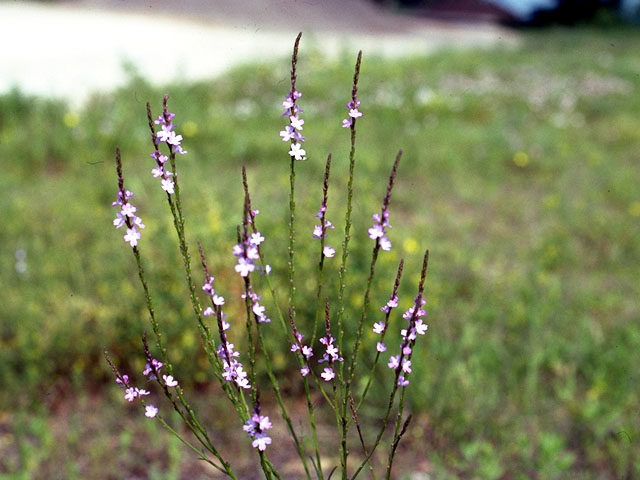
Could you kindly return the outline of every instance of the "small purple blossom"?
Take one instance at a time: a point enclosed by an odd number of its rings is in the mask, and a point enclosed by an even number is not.
[[[167,387],[175,387],[179,384],[178,383],[174,378],[173,376],[169,375],[163,375],[163,377],[162,377]]]
[[[291,127],[295,129],[296,130],[303,130],[303,129],[302,125],[306,122],[303,120],[296,116],[290,116],[289,118]]]
[[[399,375],[398,378],[398,383],[397,381],[398,386],[403,387],[405,387],[409,385],[410,381],[403,376],[404,375]]]
[[[335,362],[340,362],[344,360],[339,354],[339,352],[337,348],[334,344],[335,339],[328,333],[325,337],[320,338],[319,340],[325,347],[325,352],[322,358],[317,362],[322,363],[327,362],[332,365]]]
[[[264,416],[260,415],[259,405],[250,419],[249,418],[243,427],[243,430],[253,439],[251,447],[256,448],[260,451],[264,451],[272,442],[271,438],[264,431],[271,429],[272,425],[268,416]]]
[[[239,273],[242,277],[246,277],[255,269],[255,265],[251,261],[246,258],[238,258],[238,262],[235,267],[235,271]]]
[[[389,313],[393,308],[397,308],[398,304],[398,297],[394,295],[388,301],[384,306],[380,308],[381,311],[385,313]]]
[[[153,418],[157,415],[158,411],[158,408],[151,404],[145,406],[145,416],[149,418]]]
[[[139,395],[134,387],[130,387],[125,390],[125,393],[124,398],[129,402],[133,402],[133,400]]]
[[[335,249],[332,247],[328,245],[325,245],[323,249],[323,255],[328,258],[330,258],[334,257],[335,253]]]
[[[259,451],[265,451],[268,445],[272,443],[272,439],[264,433],[259,433],[261,434],[256,434],[252,443],[253,448],[258,448]]]
[[[126,232],[123,238],[125,242],[129,243],[131,247],[136,247],[141,237],[140,229],[146,228],[142,222],[141,218],[135,215],[137,209],[134,205],[130,203],[129,199],[133,197],[133,193],[127,190],[125,191],[122,185],[123,181],[120,176],[119,181],[121,184],[117,200],[112,202],[112,206],[120,206],[120,211],[116,212],[116,217],[113,221],[113,225],[118,229],[126,225]],[[118,151],[118,161],[120,159]]]
[[[398,368],[400,364],[399,355],[395,355],[397,356],[392,356],[390,357],[387,365],[388,365],[388,368],[392,369],[396,369]]]
[[[266,316],[265,311],[265,307],[260,304],[261,296],[260,296],[254,292],[252,286],[248,284],[248,296],[251,301],[251,307],[252,311],[256,317],[258,323],[269,323],[271,320]],[[247,294],[243,293],[242,298],[246,300]]]
[[[288,118],[289,124],[279,133],[283,142],[291,142],[291,148],[288,154],[297,161],[306,160],[306,151],[301,148],[301,143],[305,142],[305,137],[299,132],[303,130],[304,120],[299,117],[303,112],[296,101],[303,95],[295,89],[295,82],[296,78],[295,69],[297,58],[297,54],[294,53],[294,57],[292,63],[291,88],[282,104],[285,110],[282,116]],[[296,42],[296,51],[298,45]]]
[[[138,242],[138,241],[141,237],[141,235],[135,227],[131,227],[133,228],[127,228],[126,234],[123,237],[125,241],[129,243],[131,247],[133,247],[137,246]]]
[[[360,101],[355,98],[355,91],[354,89],[353,99],[345,105],[348,111],[348,117],[342,121],[342,128],[350,128],[354,125],[355,119],[362,117],[363,115],[359,110]]]
[[[167,169],[167,161],[171,158],[173,163],[176,154],[186,154],[187,152],[182,148],[181,144],[183,137],[175,132],[175,124],[173,123],[174,113],[168,111],[167,103],[169,95],[165,95],[163,102],[163,113],[156,118],[153,123],[160,126],[160,130],[155,132],[152,127],[154,151],[149,155],[155,160],[156,165],[151,172],[154,178],[159,178],[161,183],[161,188],[169,195],[175,194],[175,180],[173,179],[174,173]],[[159,143],[165,143],[169,150],[169,156],[162,154],[159,150]],[[147,103],[149,120],[151,120],[150,106]]]
[[[141,372],[151,380],[156,379],[155,374],[158,373],[164,364],[156,359],[151,359],[151,363],[147,362],[145,365],[145,369]]]
[[[335,373],[332,368],[328,367],[325,367],[323,372],[322,372],[320,376],[322,377],[324,381],[328,382],[335,378]]]
[[[373,332],[377,334],[382,334],[385,330],[385,323],[383,322],[376,322],[373,326]]]
[[[303,377],[307,376],[310,372],[310,368],[309,367],[305,365],[300,370],[300,372]]]
[[[228,382],[234,382],[239,388],[246,389],[251,388],[247,378],[247,372],[245,372],[243,366],[236,358],[240,356],[239,352],[234,351],[234,345],[227,342],[226,345],[218,345],[217,352],[223,363],[223,368],[222,377]]]
[[[175,185],[173,180],[167,177],[166,177],[161,180],[161,186],[162,190],[163,190],[169,194],[174,194],[174,191]]]
[[[386,350],[386,345],[382,342],[377,342],[376,346],[376,350],[381,353],[385,352]]]
[[[288,152],[290,156],[296,158],[294,159],[300,161],[302,160],[306,160],[306,150],[302,149],[300,143],[293,143],[295,144],[291,144],[291,148],[289,152]]]

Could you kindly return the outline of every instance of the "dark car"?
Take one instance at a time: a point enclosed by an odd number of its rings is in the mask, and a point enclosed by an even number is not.
[[[600,11],[610,11],[629,21],[637,22],[640,18],[640,0],[375,0],[379,3],[389,4],[413,9],[417,14],[422,14],[433,17],[457,19],[486,18],[513,24],[527,25],[570,24],[591,19]]]

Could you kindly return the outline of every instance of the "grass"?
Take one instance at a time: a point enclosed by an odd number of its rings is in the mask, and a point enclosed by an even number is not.
[[[409,399],[417,418],[409,434],[417,471],[429,471],[438,478],[640,478],[639,421],[640,303],[640,176],[638,150],[640,143],[640,33],[630,30],[580,30],[528,34],[519,48],[472,51],[445,51],[428,57],[390,62],[364,56],[360,93],[365,118],[360,122],[352,267],[356,280],[367,267],[366,228],[384,193],[385,177],[398,147],[405,150],[391,207],[394,249],[382,258],[372,305],[382,304],[391,289],[396,262],[404,255],[408,268],[400,299],[411,300],[423,248],[432,250],[427,290],[430,330],[415,356],[416,372]],[[286,92],[287,65],[261,64],[243,67],[215,81],[153,88],[140,77],[115,94],[96,95],[82,111],[71,111],[63,103],[11,93],[0,97],[1,212],[0,301],[0,478],[107,478],[115,461],[132,477],[175,478],[200,475],[187,452],[140,417],[120,419],[124,410],[100,353],[106,346],[125,369],[140,369],[140,333],[148,326],[131,256],[111,224],[110,204],[116,192],[113,152],[116,143],[122,148],[127,180],[147,226],[142,247],[161,317],[182,377],[198,391],[210,380],[189,311],[175,247],[157,184],[152,178],[143,102],[149,99],[157,112],[163,93],[169,92],[189,152],[180,168],[188,235],[204,241],[218,278],[232,296],[237,290],[229,255],[241,209],[240,166],[246,164],[275,273],[285,270],[288,159],[280,139],[279,103]],[[324,157],[332,150],[334,161],[328,218],[340,225],[349,139],[338,125],[349,94],[352,58],[335,64],[303,49],[298,83],[305,109],[308,161],[298,169],[300,214],[299,237],[302,250],[320,200]],[[299,283],[300,319],[314,312],[312,284]],[[357,282],[348,289],[349,311],[357,311],[363,290]],[[153,438],[151,454],[130,448],[133,438]],[[314,263],[300,253],[300,279],[313,273]],[[275,364],[283,374],[291,363],[283,349]],[[148,472],[134,471],[145,454],[151,455]],[[364,420],[374,422],[378,412],[374,404]],[[375,340],[371,334],[363,347],[370,350]]]

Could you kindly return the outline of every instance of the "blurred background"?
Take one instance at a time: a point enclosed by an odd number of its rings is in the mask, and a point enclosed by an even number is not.
[[[150,326],[132,255],[112,223],[116,189],[114,148],[122,149],[126,181],[146,226],[140,245],[151,288],[175,368],[193,406],[238,465],[241,479],[258,478],[247,438],[221,398],[201,349],[164,197],[152,175],[145,101],[158,114],[166,92],[187,152],[179,164],[188,240],[203,242],[232,320],[241,318],[240,285],[230,255],[242,206],[240,167],[246,165],[275,284],[284,286],[286,272],[288,157],[277,132],[282,129],[281,103],[288,89],[291,47],[298,31],[303,31],[298,73],[309,161],[298,164],[298,315],[303,328],[315,312],[315,243],[311,242],[326,154],[334,153],[328,217],[337,227],[328,238],[337,247],[343,223],[349,140],[340,125],[350,93],[355,55],[364,52],[359,94],[364,117],[358,124],[356,199],[346,318],[358,316],[371,252],[366,231],[384,193],[388,171],[398,148],[405,149],[391,206],[393,251],[381,255],[373,288],[371,322],[388,297],[399,258],[406,261],[400,306],[406,308],[414,296],[423,249],[432,251],[427,286],[429,332],[417,348],[407,402],[414,419],[399,450],[397,479],[640,479],[640,327],[640,167],[640,42],[638,1],[468,0],[248,0],[244,2],[79,0],[38,2],[0,1],[0,158],[1,162],[0,305],[0,478],[139,478],[172,479],[217,478],[174,438],[123,399],[101,354],[107,348],[120,368],[139,379],[144,363],[140,337]],[[296,369],[277,327],[268,341],[294,417],[305,409]],[[384,368],[360,420],[374,426],[386,402],[390,378]],[[334,463],[332,415],[319,418],[327,465]],[[294,458],[274,447],[271,457],[287,478],[300,478]],[[371,364],[376,337],[366,329],[363,364]],[[282,430],[274,404],[265,386],[263,407]],[[244,343],[241,319],[230,330],[236,346]],[[156,403],[178,429],[179,423],[155,391]],[[334,285],[339,261],[327,263],[329,282]]]

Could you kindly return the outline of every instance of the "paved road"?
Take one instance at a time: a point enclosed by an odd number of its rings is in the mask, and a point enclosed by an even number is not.
[[[443,46],[475,47],[517,42],[517,36],[513,32],[488,24],[448,24],[399,14],[381,9],[368,0],[148,0],[77,0],[51,3],[0,2],[0,41],[3,47],[0,51],[0,94],[16,86],[25,92],[66,98],[73,103],[81,103],[91,91],[112,89],[126,81],[125,64],[133,65],[142,74],[153,81],[164,82],[177,78],[186,80],[212,77],[239,63],[259,59],[275,59],[288,56],[296,33],[301,30],[305,33],[303,48],[318,47],[330,57],[344,51],[396,56],[430,52]]]

